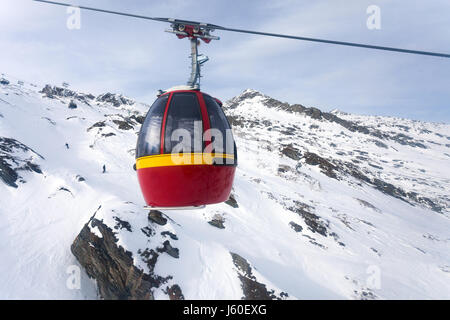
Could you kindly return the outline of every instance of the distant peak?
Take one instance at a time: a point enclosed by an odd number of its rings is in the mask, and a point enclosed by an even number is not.
[[[111,103],[113,106],[118,107],[121,105],[132,105],[136,102],[134,100],[127,98],[120,94],[118,94],[108,93],[110,92],[99,95],[96,99],[96,101]]]
[[[261,94],[259,91],[251,88],[249,88],[245,89],[242,93],[242,94],[247,93],[257,93]]]
[[[61,98],[67,98],[76,99],[82,102],[88,103],[88,101],[94,99],[95,97],[91,94],[86,94],[74,91],[69,89],[56,86],[52,86],[48,84],[40,91],[39,92],[43,94],[48,98],[52,99],[56,97]]]
[[[332,110],[331,109],[330,113],[336,115],[347,115],[348,113],[342,111],[336,108]]]
[[[82,93],[58,86],[53,86],[48,84],[39,92],[43,94],[48,98],[69,98],[78,100],[85,103],[89,105],[95,98],[95,101],[100,102],[109,103],[116,107],[123,105],[131,105],[135,104],[135,101],[120,94],[116,94],[108,92],[101,94],[96,97],[94,95]]]
[[[252,89],[251,90],[250,88],[245,90],[238,96],[243,97],[241,96],[246,96],[247,98],[251,96],[253,97],[256,96],[263,96],[265,95],[260,92],[256,90]]]
[[[258,91],[253,89],[246,89],[240,94],[234,98],[234,99],[242,101],[247,99],[251,99],[255,97],[266,97],[265,95]]]

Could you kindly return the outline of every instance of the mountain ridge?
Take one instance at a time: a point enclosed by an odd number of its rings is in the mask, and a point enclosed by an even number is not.
[[[0,85],[0,154],[18,160],[3,159],[7,166],[21,176],[13,188],[0,179],[0,212],[2,216],[0,242],[0,298],[134,299],[263,299],[380,299],[447,298],[450,291],[449,274],[449,190],[450,176],[446,164],[450,155],[450,126],[414,121],[340,114],[337,119],[319,110],[296,105],[293,113],[291,106],[248,90],[224,104],[224,110],[232,123],[240,160],[230,201],[195,211],[146,211],[132,165],[137,134],[148,106],[118,95],[106,95],[103,99],[76,92],[69,94],[49,86],[44,92],[32,86]],[[68,268],[81,267],[79,290],[67,286]],[[21,153],[7,146],[4,139],[11,139],[31,150]],[[346,128],[342,122],[374,132],[379,131],[382,137]],[[35,170],[19,170],[29,162],[39,167],[40,173]],[[75,100],[77,108],[69,108],[70,100]],[[105,163],[107,172],[102,175],[101,168]]]

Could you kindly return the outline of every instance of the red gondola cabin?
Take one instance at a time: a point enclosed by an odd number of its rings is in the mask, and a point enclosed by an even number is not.
[[[140,131],[136,151],[136,166],[138,178],[144,198],[149,207],[195,207],[222,202],[228,200],[231,190],[237,164],[237,151],[229,123],[221,107],[220,101],[202,92],[188,88],[169,90],[158,97],[149,110]]]

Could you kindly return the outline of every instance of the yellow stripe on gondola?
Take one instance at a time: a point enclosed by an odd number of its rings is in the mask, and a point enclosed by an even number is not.
[[[141,157],[136,160],[136,168],[139,169],[155,167],[173,166],[188,165],[212,165],[214,159],[222,159],[223,163],[226,163],[226,159],[234,159],[234,154],[212,153],[185,153],[183,154],[164,154]]]

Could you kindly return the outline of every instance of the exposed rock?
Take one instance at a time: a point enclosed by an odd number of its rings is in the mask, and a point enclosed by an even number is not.
[[[117,126],[118,124],[118,128],[122,130],[129,130],[134,129],[133,125],[128,121],[122,120],[113,120],[113,121]]]
[[[365,207],[375,210],[377,212],[381,212],[380,210],[370,203],[364,200],[360,199],[355,199],[364,207]]]
[[[162,234],[161,235],[165,237],[168,236],[173,240],[178,240],[178,239],[177,235],[176,235],[169,231],[164,231],[160,233]]]
[[[151,237],[155,235],[156,233],[154,229],[150,226],[145,226],[147,227],[141,228],[142,233],[146,235],[147,237]]]
[[[150,210],[148,217],[150,221],[151,221],[161,226],[166,224],[167,223],[167,219],[161,215],[163,213],[157,210]]]
[[[294,231],[297,232],[301,232],[303,230],[302,226],[301,226],[296,223],[292,221],[289,224]]]
[[[52,86],[47,84],[46,86],[39,92],[44,94],[49,98],[54,98],[54,96],[64,96],[64,88],[60,88],[55,86],[53,88]],[[68,96],[72,96],[76,93],[70,90],[66,90],[66,94],[70,95]]]
[[[384,143],[379,140],[373,139],[375,140],[371,140],[375,143],[376,146],[386,149],[388,149],[388,146]]]
[[[138,253],[142,259],[146,262],[148,269],[149,267],[151,277],[150,280],[152,282],[152,286],[154,287],[158,287],[162,284],[163,284],[172,277],[170,277],[170,276],[166,278],[161,277],[154,274],[154,269],[159,256],[159,254],[153,249],[146,248],[145,250],[139,250]]]
[[[57,190],[60,191],[66,192],[73,196],[74,198],[74,196],[70,189],[69,189],[65,187],[61,187]]]
[[[319,109],[312,107],[311,108],[307,108],[304,110],[305,114],[309,115],[311,118],[316,119],[322,119],[322,113]]]
[[[383,168],[382,167],[369,162],[368,165],[374,168],[379,170],[383,170]]]
[[[281,151],[282,154],[292,159],[297,161],[301,159],[301,156],[300,151],[291,144],[284,146],[282,150]]]
[[[292,171],[292,168],[290,166],[286,165],[280,164],[278,168],[278,173],[283,174],[281,173],[286,173]]]
[[[303,218],[305,222],[308,226],[311,231],[316,232],[324,236],[327,236],[327,224],[320,220],[320,217],[312,213],[302,210],[301,209],[300,214]]]
[[[235,198],[234,194],[230,194],[229,200],[225,201],[225,203],[234,208],[238,208],[239,206]]]
[[[250,300],[269,300],[280,299],[275,295],[273,290],[268,291],[265,284],[259,283],[256,278],[253,274],[252,269],[248,261],[236,253],[230,252],[233,262],[237,269],[239,278],[241,282],[241,285],[244,295],[241,299]],[[287,293],[282,292],[279,296],[288,297]]]
[[[68,108],[71,109],[76,109],[77,107],[77,105],[72,99],[69,103]]]
[[[96,280],[100,296],[104,299],[153,299],[151,288],[157,286],[159,281],[152,278],[150,275],[145,273],[134,266],[131,252],[125,251],[121,246],[117,246],[117,241],[112,230],[102,222],[93,217],[84,227],[71,246],[71,250],[79,262],[84,268],[89,276]],[[103,237],[99,237],[90,230],[89,223],[91,227],[98,229]]]
[[[181,298],[181,288],[174,287],[174,283],[168,283],[173,279],[170,275],[163,277],[156,274],[154,270],[161,252],[166,252],[175,257],[179,254],[178,249],[172,247],[168,241],[164,242],[163,247],[159,248],[162,244],[149,239],[156,234],[155,230],[158,226],[147,225],[146,227],[132,224],[124,218],[135,212],[128,210],[117,209],[105,210],[100,206],[83,228],[71,246],[72,252],[90,277],[95,279],[100,297],[104,299],[153,299],[153,290],[161,289],[165,292],[163,287],[172,287],[172,295]],[[139,246],[131,249],[128,239],[135,236],[142,239],[141,231],[150,241],[142,241]]]
[[[94,123],[92,126],[87,129],[88,133],[91,129],[96,128],[101,128],[106,126],[106,125],[105,121],[101,121]]]
[[[322,249],[326,250],[327,248],[327,247],[320,243],[316,241],[316,239],[308,235],[304,234],[303,233],[303,237],[304,237],[310,240],[309,241],[309,242],[314,245]]]
[[[170,300],[183,300],[185,299],[180,287],[176,284],[174,285],[173,285],[169,288],[168,286],[166,290],[169,296]]]
[[[308,108],[298,104],[291,105],[266,96],[256,90],[247,89],[240,95],[226,102],[225,109],[234,109],[238,107],[240,103],[248,99],[252,99],[255,97],[261,97],[264,105],[270,108],[274,108],[291,113],[299,114],[303,114],[317,120],[325,120],[336,123],[352,132],[357,132],[375,137],[381,139],[391,140],[404,145],[408,145],[413,147],[417,147],[426,149],[427,147],[419,141],[416,141],[411,137],[401,133],[400,134],[394,133],[390,134],[371,127],[361,125],[357,123],[340,118],[334,112],[323,112],[315,107]],[[243,127],[246,121],[232,115],[231,119],[232,125]],[[377,145],[384,148],[385,144],[381,142],[376,142]],[[409,128],[405,127],[405,131],[409,131]]]
[[[339,170],[371,185],[381,192],[402,200],[411,204],[416,203],[426,206],[430,208],[434,211],[441,213],[445,210],[445,207],[441,205],[437,202],[427,197],[421,196],[414,192],[406,192],[401,188],[377,178],[372,178],[366,175],[361,171],[354,165],[350,163],[346,162],[340,164]]]
[[[354,290],[355,297],[361,300],[377,300],[378,298],[371,289],[367,288],[364,288],[360,290]]]
[[[172,257],[178,259],[179,257],[179,249],[177,248],[172,247],[169,241],[167,239],[165,242],[164,240],[163,247],[161,248],[157,248],[157,251],[161,253],[165,252]]]
[[[313,213],[307,211],[308,206],[306,206],[298,201],[294,201],[295,205],[287,209],[293,212],[297,213],[301,217],[302,217],[308,227],[312,232],[316,232],[326,237],[327,235],[328,222],[323,221],[320,217]]]
[[[110,103],[115,107],[119,107],[122,105],[133,105],[135,102],[133,100],[126,98],[121,95],[114,94],[110,93],[104,93],[106,94],[99,95],[96,99],[96,101]]]
[[[51,119],[47,117],[42,117],[42,119],[47,120],[50,124],[55,125],[56,125],[56,122]],[[1,118],[1,114],[0,116]]]
[[[132,229],[130,223],[126,221],[120,219],[119,217],[115,216],[113,217],[116,222],[116,226],[115,224],[114,229],[118,230],[121,229],[125,229],[130,232],[132,232]]]
[[[42,172],[39,165],[33,162],[39,158],[43,159],[44,158],[30,148],[15,139],[0,137],[0,179],[9,186],[16,188],[18,187],[17,182],[20,178],[20,182],[25,182],[19,174],[20,171],[27,171],[42,174]]]
[[[242,272],[244,276],[251,277],[252,275],[252,270],[248,262],[244,258],[237,254],[232,252],[229,253],[231,254],[233,261],[234,265]]]
[[[244,127],[244,123],[247,121],[243,118],[238,116],[227,116],[227,118],[229,122],[232,127]]]
[[[331,178],[337,179],[337,175],[336,175],[335,171],[337,168],[329,161],[321,157],[314,153],[308,152],[306,152],[303,157],[303,158],[305,162],[306,163],[310,165],[316,166],[318,165],[321,170],[321,172],[330,177]]]
[[[132,119],[138,123],[141,124],[143,124],[145,120],[145,117],[140,115],[133,115],[129,118]]]
[[[241,102],[247,99],[251,99],[257,96],[261,96],[262,94],[255,90],[249,89],[247,90],[245,90],[242,94],[228,102],[227,103],[226,107],[232,109],[236,108]]]
[[[111,132],[112,133],[102,134],[102,138],[103,137],[107,138],[106,137],[116,136],[116,134]]]
[[[15,183],[19,177],[19,176],[16,171],[11,168],[9,164],[5,161],[3,157],[0,156],[0,177],[6,185],[16,188],[19,186]]]
[[[74,99],[72,100],[77,100],[84,103],[88,105],[90,105],[91,100],[93,100],[94,96],[90,94],[85,94],[76,92],[66,88],[63,88],[55,86],[46,85],[46,86],[39,92],[44,94],[47,98],[53,99],[56,97],[60,98],[64,98],[68,97]],[[76,102],[72,101],[70,101],[74,103]],[[69,103],[69,108],[71,107]],[[76,108],[76,103],[75,106]]]
[[[215,214],[211,221],[207,222],[211,225],[220,229],[224,229],[225,228],[224,223],[225,219],[221,215],[217,214]]]

